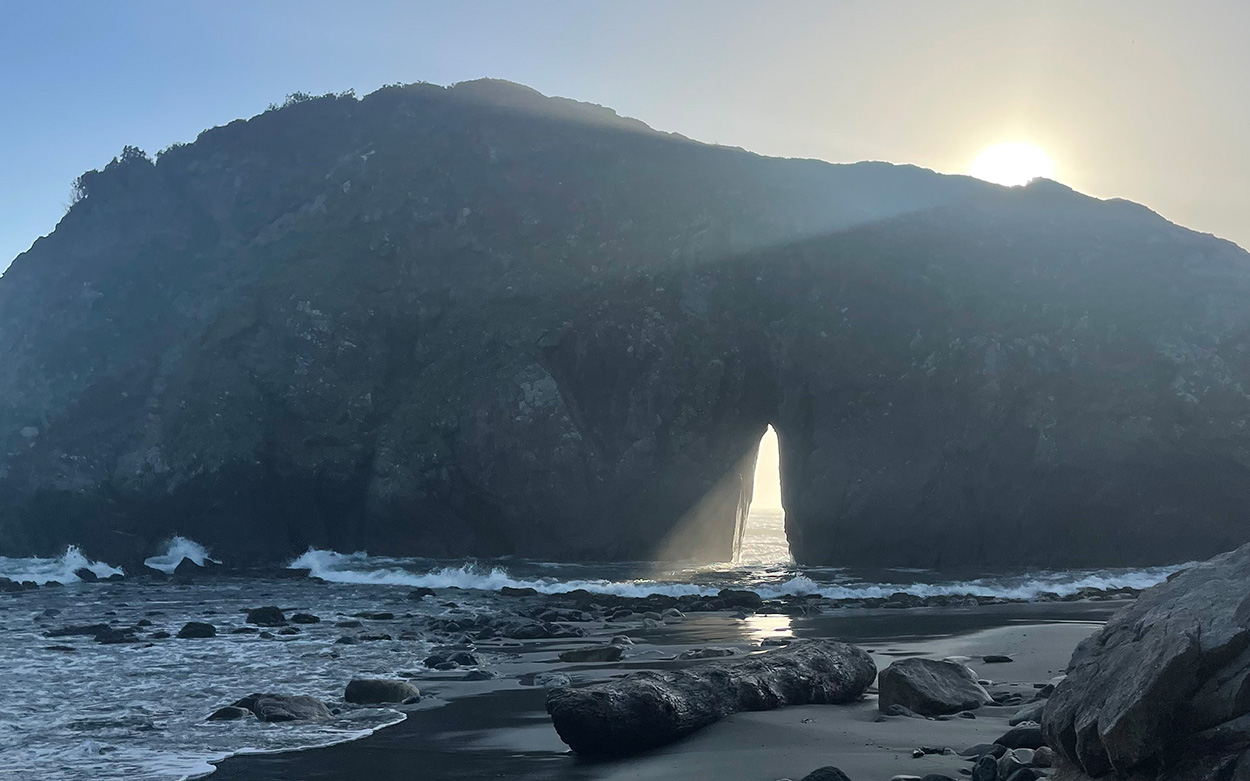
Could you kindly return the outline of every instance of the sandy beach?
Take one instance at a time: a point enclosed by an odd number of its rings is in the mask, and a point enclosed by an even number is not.
[[[732,647],[739,653],[756,652],[765,638],[835,638],[860,645],[872,654],[880,670],[903,656],[964,657],[992,691],[1018,690],[1027,698],[1041,685],[1061,674],[1075,645],[1094,631],[1123,602],[1111,601],[898,610],[850,609],[809,617],[766,615],[735,618],[727,613],[693,615],[679,623],[650,628],[609,623],[592,638],[482,647],[485,651],[507,650],[516,655],[495,667],[500,677],[485,681],[460,681],[461,674],[422,673],[416,680],[426,698],[408,712],[407,721],[362,740],[310,751],[235,756],[219,764],[214,781],[449,779],[491,778],[544,779],[768,780],[801,777],[819,766],[836,765],[855,780],[938,773],[954,777],[969,764],[956,755],[911,755],[920,746],[960,750],[1001,736],[1018,706],[980,708],[975,719],[878,718],[875,689],[855,705],[789,707],[772,711],[736,714],[669,746],[634,757],[593,762],[574,756],[560,740],[543,708],[545,690],[520,684],[518,678],[533,672],[563,672],[577,684],[641,670],[701,663],[673,659],[681,650],[708,645]],[[627,634],[635,642],[615,665],[560,663],[558,652],[616,634]],[[979,658],[989,654],[1008,654],[1011,663],[985,664]]]

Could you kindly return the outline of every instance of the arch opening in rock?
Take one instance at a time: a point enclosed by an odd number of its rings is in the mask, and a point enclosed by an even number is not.
[[[793,561],[786,532],[781,486],[780,457],[777,433],[770,424],[762,435],[756,456],[752,496],[749,510],[735,547],[735,562],[748,565],[764,565],[787,564]]]

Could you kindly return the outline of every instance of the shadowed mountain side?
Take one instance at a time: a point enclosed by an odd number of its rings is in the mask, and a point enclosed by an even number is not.
[[[749,502],[755,447],[769,422],[778,430],[788,530],[796,559],[809,563],[1128,563],[1203,556],[1250,538],[1237,517],[1245,482],[1247,256],[1232,245],[1178,228],[1136,205],[1087,199],[1049,182],[1014,191],[907,167],[771,159],[658,133],[599,107],[546,98],[519,86],[487,81],[445,89],[426,84],[301,102],[214,130],[151,161],[133,155],[83,179],[86,197],[0,279],[0,421],[0,551],[49,553],[73,541],[112,561],[134,561],[177,532],[236,562],[279,559],[311,546],[435,556],[512,554],[553,559],[728,558]]]

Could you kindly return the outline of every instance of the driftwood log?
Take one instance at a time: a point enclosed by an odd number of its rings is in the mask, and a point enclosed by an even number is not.
[[[849,703],[859,698],[876,677],[876,667],[870,656],[860,648],[836,641],[814,640],[793,643],[785,648],[742,658],[711,661],[686,669],[661,672],[639,672],[624,678],[577,688],[558,688],[547,693],[546,708],[561,739],[577,753],[585,755],[618,755],[629,754],[670,743],[735,712],[768,710],[788,705]]]

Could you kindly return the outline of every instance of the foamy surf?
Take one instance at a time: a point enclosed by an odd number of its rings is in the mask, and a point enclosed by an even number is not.
[[[75,572],[81,569],[88,569],[98,578],[104,578],[114,574],[124,574],[123,570],[103,562],[89,560],[77,546],[70,546],[60,557],[54,558],[26,557],[0,557],[0,576],[17,582],[32,581],[41,585],[54,581],[65,584],[82,582]]]
[[[206,560],[219,565],[223,562],[210,558],[209,552],[205,547],[194,541],[180,536],[175,536],[166,545],[165,551],[157,556],[150,557],[143,562],[148,567],[172,574],[180,562],[185,558],[190,560],[198,566],[204,566]]]
[[[964,580],[920,580],[934,574],[917,570],[915,581],[875,582],[856,580],[840,570],[821,569],[804,572],[795,567],[740,567],[726,571],[711,569],[682,572],[683,580],[645,579],[621,580],[555,576],[525,577],[500,564],[487,566],[473,563],[437,566],[423,560],[374,557],[362,552],[348,554],[311,549],[288,565],[293,568],[307,568],[312,576],[335,583],[497,591],[503,587],[531,588],[545,595],[577,590],[624,597],[713,595],[723,588],[748,588],[767,598],[816,595],[835,600],[881,599],[899,593],[920,597],[957,596],[1033,600],[1045,595],[1070,596],[1086,590],[1144,589],[1162,582],[1170,574],[1188,565],[1162,566],[1142,569],[1039,572]],[[560,566],[550,563],[527,563],[516,566],[550,572]]]

